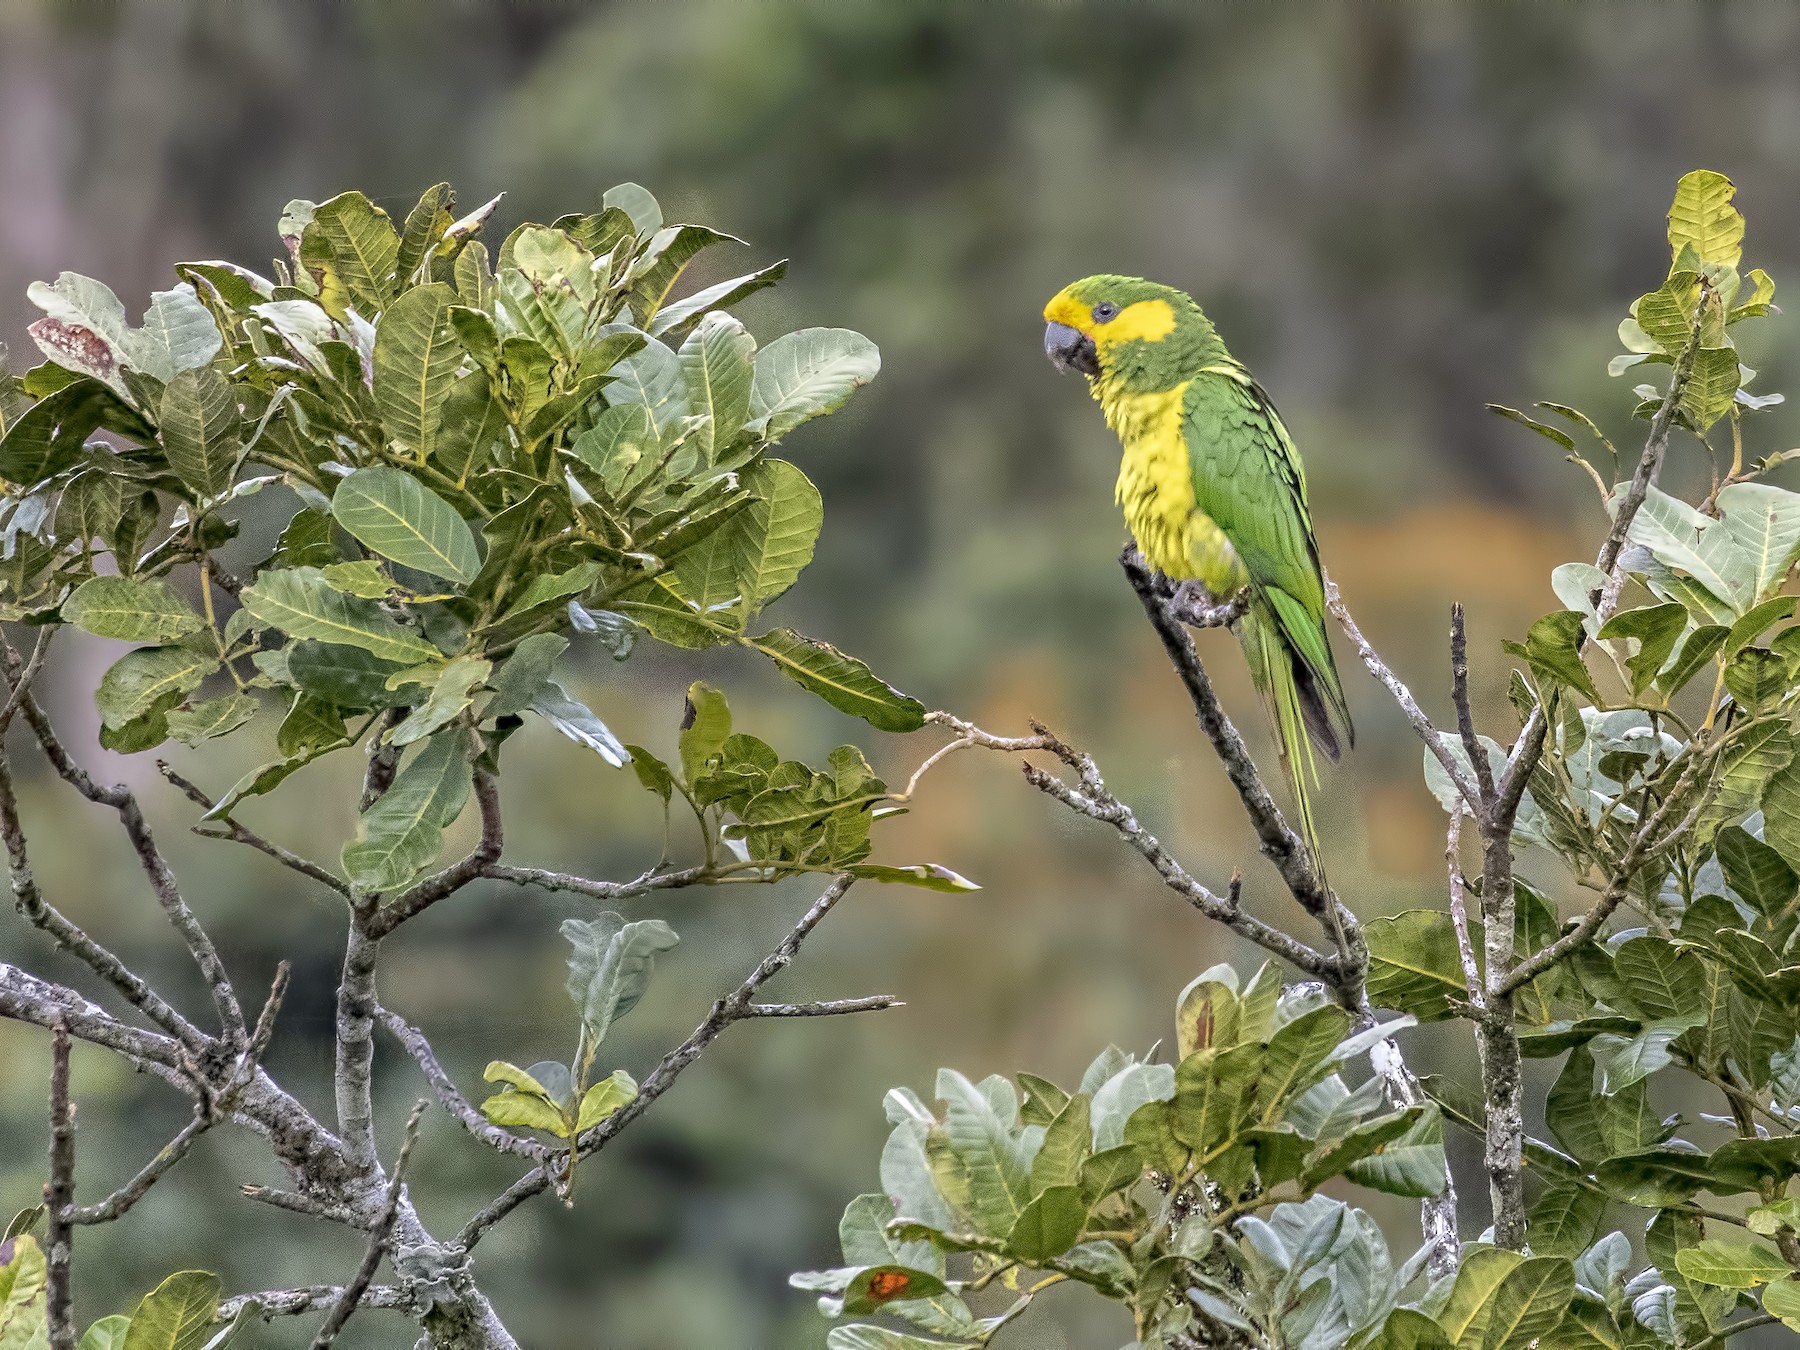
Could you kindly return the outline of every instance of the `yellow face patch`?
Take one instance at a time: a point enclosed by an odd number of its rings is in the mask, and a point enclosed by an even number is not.
[[[1173,331],[1176,325],[1176,316],[1169,302],[1161,298],[1143,300],[1126,307],[1110,320],[1103,323],[1095,321],[1091,305],[1065,290],[1052,299],[1043,311],[1045,321],[1063,324],[1089,337],[1099,346],[1110,346],[1129,341],[1159,341]]]

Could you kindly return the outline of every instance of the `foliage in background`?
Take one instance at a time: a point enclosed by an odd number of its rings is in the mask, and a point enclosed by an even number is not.
[[[1761,480],[1784,456],[1747,459],[1743,419],[1782,398],[1752,393],[1732,335],[1737,323],[1774,312],[1774,283],[1762,269],[1740,272],[1743,226],[1728,178],[1699,171],[1682,178],[1669,213],[1670,275],[1631,307],[1612,374],[1662,365],[1669,380],[1636,389],[1649,437],[1634,470],[1577,408],[1542,402],[1553,421],[1495,408],[1558,444],[1595,484],[1614,525],[1597,562],[1558,566],[1551,583],[1565,605],[1511,643],[1515,745],[1476,736],[1469,712],[1460,610],[1452,627],[1458,728],[1437,732],[1338,607],[1347,632],[1426,737],[1425,780],[1450,817],[1448,903],[1360,921],[1362,988],[1345,982],[1354,936],[1318,981],[1286,985],[1272,962],[1242,987],[1228,969],[1210,971],[1182,994],[1173,1067],[1107,1050],[1073,1095],[1029,1074],[977,1084],[944,1069],[934,1111],[904,1087],[890,1092],[881,1192],[858,1197],[843,1215],[844,1268],[794,1277],[831,1317],[894,1313],[913,1330],[863,1323],[832,1329],[833,1350],[984,1346],[1041,1289],[1069,1280],[1130,1307],[1142,1346],[1506,1350],[1719,1345],[1736,1333],[1777,1322],[1800,1331],[1800,978],[1800,633],[1790,581],[1800,550],[1800,495]],[[1313,1192],[1335,1174],[1387,1193],[1432,1197],[1448,1185],[1440,1119],[1482,1135],[1495,1224],[1477,1240],[1433,1234],[1402,1262],[1363,1212]],[[1451,1019],[1472,1025],[1482,1073],[1422,1079],[1428,1104],[1387,1111],[1383,1083],[1405,1070],[1388,1041],[1412,1024]],[[1673,427],[1683,428],[1711,470],[1711,490],[1689,503],[1654,485]],[[1081,798],[1040,774],[1031,781],[1146,848],[1077,757],[1062,757],[1081,773]],[[1551,1139],[1523,1134],[1520,1058],[1564,1060],[1541,1108]],[[1512,868],[1516,848],[1529,867],[1560,866],[1591,899],[1568,918]],[[1659,1077],[1679,1074],[1703,1086],[1713,1109],[1661,1117],[1650,1104]],[[1013,1307],[979,1318],[964,1299],[997,1283],[1020,1294]],[[1461,841],[1466,820],[1481,841],[1481,872],[1464,877]],[[1357,1004],[1400,1016],[1349,1036]],[[1379,1062],[1359,1085],[1343,1077],[1365,1050]],[[995,749],[1052,748],[986,738]]]

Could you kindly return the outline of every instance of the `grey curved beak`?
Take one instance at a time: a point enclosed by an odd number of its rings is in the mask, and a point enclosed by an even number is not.
[[[1059,370],[1067,371],[1073,369],[1092,378],[1100,374],[1095,345],[1091,339],[1070,326],[1051,321],[1046,327],[1044,343],[1046,355]]]

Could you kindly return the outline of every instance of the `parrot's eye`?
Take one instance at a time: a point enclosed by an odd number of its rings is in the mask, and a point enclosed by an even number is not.
[[[1095,305],[1092,310],[1092,317],[1096,323],[1105,323],[1111,321],[1119,312],[1117,306],[1110,302],[1103,301]]]

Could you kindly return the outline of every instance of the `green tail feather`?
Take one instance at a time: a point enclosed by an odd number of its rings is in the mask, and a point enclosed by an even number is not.
[[[1316,673],[1299,653],[1291,649],[1276,615],[1257,602],[1245,616],[1240,625],[1241,640],[1255,685],[1265,695],[1274,719],[1282,759],[1294,798],[1301,835],[1320,875],[1324,878],[1324,867],[1310,793],[1319,783],[1314,751],[1315,738],[1330,757],[1337,759],[1338,745],[1329,711],[1341,707],[1341,692],[1328,702],[1322,697]],[[1328,676],[1335,689],[1335,670]]]

